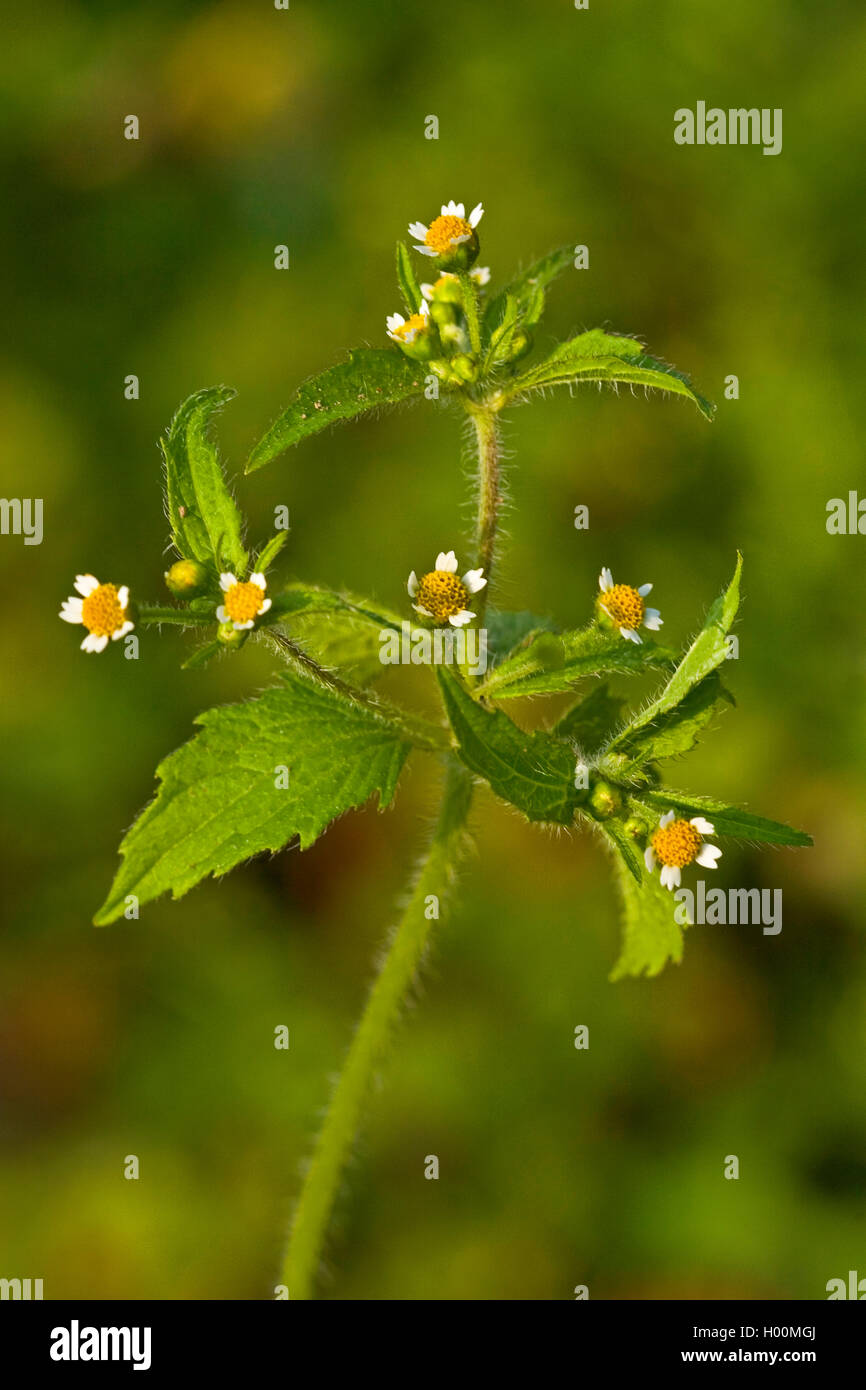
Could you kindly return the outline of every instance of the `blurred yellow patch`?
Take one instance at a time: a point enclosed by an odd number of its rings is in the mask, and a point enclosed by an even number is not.
[[[165,63],[165,123],[168,130],[188,143],[209,149],[244,145],[251,132],[264,125],[284,105],[297,86],[299,73],[306,65],[296,29],[286,30],[286,15],[272,8],[258,11],[237,3],[219,5],[196,16],[180,34]]]

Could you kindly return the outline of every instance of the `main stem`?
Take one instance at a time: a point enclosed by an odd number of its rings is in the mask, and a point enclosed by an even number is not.
[[[451,885],[464,840],[472,792],[472,780],[466,768],[449,753],[438,820],[425,861],[416,876],[408,904],[393,935],[388,951],[371,991],[320,1132],[295,1211],[281,1277],[291,1299],[312,1299],[322,1250],[343,1170],[360,1125],[362,1108],[375,1070],[384,1056],[404,1002],[422,964],[438,909],[434,913],[433,900],[440,906]],[[468,407],[476,434],[478,453],[477,563],[489,581],[493,569],[500,502],[500,456],[496,409],[487,403],[472,403]],[[330,685],[340,679],[318,667],[289,637],[270,632],[287,657]],[[474,597],[478,623],[483,621],[489,584]],[[480,337],[474,289],[466,276],[466,290],[475,308],[473,340]]]
[[[478,505],[476,535],[476,564],[483,569],[487,584],[473,600],[479,626],[483,621],[495,556],[499,512],[501,504],[501,468],[499,435],[496,412],[490,406],[478,405],[471,408],[470,413],[476,436],[478,459]]]
[[[362,1107],[375,1069],[386,1051],[395,1022],[423,960],[435,916],[431,899],[441,904],[453,879],[471,799],[471,779],[465,769],[449,756],[439,817],[426,859],[416,877],[409,902],[392,937],[388,953],[373,986],[321,1130],[296,1210],[281,1278],[291,1299],[311,1299],[324,1241],[343,1170],[359,1126]]]

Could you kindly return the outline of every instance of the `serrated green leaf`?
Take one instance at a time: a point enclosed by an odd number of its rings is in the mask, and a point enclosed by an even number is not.
[[[303,649],[327,670],[334,670],[353,684],[364,686],[381,677],[389,668],[380,661],[380,630],[368,621],[345,611],[324,612],[300,612],[290,620],[291,635],[298,639]]]
[[[559,385],[576,384],[586,381],[616,384],[641,385],[648,389],[673,393],[690,399],[708,421],[713,419],[715,407],[698,393],[684,374],[645,353],[642,345],[635,340],[594,329],[558,345],[545,360],[532,366],[507,387],[506,399],[510,400],[533,391]]]
[[[485,625],[488,635],[488,652],[491,658],[498,660],[503,659],[525,643],[529,637],[538,635],[541,631],[553,631],[553,624],[549,619],[540,617],[528,611],[501,611],[488,608],[486,616]]]
[[[303,612],[316,612],[343,611],[346,602],[339,593],[324,587],[299,583],[291,583],[272,596],[272,606],[268,616],[268,622],[278,622],[287,617]]]
[[[703,626],[669,681],[658,696],[630,722],[617,741],[634,741],[639,733],[650,730],[669,711],[674,709],[684,701],[689,692],[727,659],[726,639],[739,607],[739,588],[743,557],[739,554],[733,577],[725,592],[714,602],[708,613]]]
[[[352,351],[347,362],[341,363],[312,378],[299,387],[293,399],[252,451],[246,467],[246,473],[253,472],[294,445],[337,422],[353,419],[379,408],[422,396],[424,388],[424,372],[421,365],[398,350],[361,348]]]
[[[266,573],[273,563],[288,540],[289,532],[284,529],[276,532],[264,545],[255,560],[255,571],[261,573]]]
[[[107,899],[94,920],[100,926],[121,917],[129,893],[144,903],[170,890],[177,899],[209,874],[217,878],[254,854],[277,851],[297,837],[302,850],[314,842],[332,820],[378,793],[380,808],[389,805],[411,744],[388,720],[301,677],[287,675],[260,697],[242,704],[213,709],[199,717],[200,732],[163,762],[156,772],[161,783],[155,800],[144,811],[120,845],[124,860]],[[278,768],[288,767],[288,787],[277,787]]]
[[[718,713],[725,703],[734,704],[733,698],[722,684],[718,672],[713,672],[692,688],[678,705],[659,714],[647,725],[642,725],[639,731],[628,728],[616,736],[605,749],[605,753],[622,753],[633,763],[660,760],[681,755],[694,747],[701,733]]]
[[[812,837],[785,824],[758,816],[739,808],[730,806],[715,799],[664,787],[656,789],[642,789],[631,794],[634,800],[652,809],[658,809],[660,814],[672,809],[688,816],[701,815],[711,818],[715,834],[749,842],[794,847],[807,847],[813,844]]]
[[[489,711],[472,698],[449,667],[440,667],[437,672],[447,712],[458,743],[459,754],[466,766],[489,783],[495,793],[519,809],[531,821],[571,825],[581,797],[574,785],[575,761],[569,748],[544,732],[524,732],[501,711]]]
[[[610,736],[611,730],[620,723],[626,702],[622,697],[611,695],[606,682],[597,686],[568,710],[553,727],[555,737],[573,739],[587,756],[599,749]]]
[[[404,242],[398,240],[396,248],[396,267],[398,284],[407,313],[411,316],[418,312],[423,298],[410,254]]]
[[[612,983],[629,976],[657,976],[668,962],[680,963],[683,952],[683,933],[675,918],[676,902],[672,893],[662,886],[656,875],[644,874],[639,885],[617,857],[615,872],[623,907],[623,937],[620,955],[609,977]]]
[[[514,299],[520,318],[529,328],[539,320],[543,309],[545,293],[550,284],[566,269],[574,266],[574,246],[570,245],[558,249],[539,259],[505,285],[501,292],[490,300],[485,315],[485,326],[488,331],[492,330],[502,321],[505,310],[506,299],[509,295]]]
[[[215,415],[237,394],[232,388],[217,387],[202,389],[187,399],[178,409],[160,446],[164,457],[166,474],[166,505],[174,544],[182,557],[206,564],[218,571],[226,567],[239,574],[244,574],[248,557],[242,542],[241,517],[227,486],[216,446],[209,437],[209,429]]]
[[[501,319],[493,328],[490,338],[490,345],[484,361],[484,370],[488,368],[491,363],[507,359],[515,331],[518,326],[518,301],[510,294],[506,294]]]
[[[593,625],[586,628],[560,634],[542,633],[494,668],[483,687],[483,692],[501,700],[532,694],[568,692],[583,676],[613,672],[633,672],[670,664],[675,660],[675,653],[650,641],[637,644],[625,640],[618,634]]]

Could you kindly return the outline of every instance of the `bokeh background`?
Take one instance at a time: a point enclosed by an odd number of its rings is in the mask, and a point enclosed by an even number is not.
[[[726,673],[740,705],[677,773],[678,782],[810,829],[817,845],[802,852],[726,848],[719,882],[784,889],[784,931],[695,926],[682,963],[653,981],[606,982],[618,949],[617,903],[603,853],[588,838],[539,834],[482,790],[474,816],[478,844],[422,992],[372,1103],[328,1255],[327,1298],[563,1299],[584,1282],[593,1298],[825,1297],[826,1280],[866,1266],[866,966],[863,949],[863,538],[826,534],[826,501],[863,488],[861,153],[866,16],[852,3],[632,0],[576,11],[568,0],[436,7],[368,3],[100,3],[46,2],[6,12],[2,82],[4,336],[0,406],[2,494],[45,498],[44,544],[2,536],[2,943],[0,947],[0,1276],[43,1277],[46,1297],[268,1298],[300,1169],[369,983],[373,960],[434,806],[436,770],[416,758],[390,811],[344,818],[313,849],[262,860],[105,930],[89,924],[113,874],[120,835],[151,795],[155,763],[189,735],[195,713],[262,688],[273,667],[261,648],[189,673],[183,634],[143,634],[140,661],[84,657],[56,611],[83,568],[159,600],[166,539],[156,441],[180,400],[202,385],[230,382],[240,393],[219,424],[232,473],[298,382],[359,342],[384,343],[384,316],[397,307],[393,242],[449,198],[485,204],[482,257],[497,281],[559,243],[587,243],[591,268],[566,275],[554,293],[541,341],[600,323],[641,336],[720,404],[713,427],[686,403],[593,391],[548,398],[510,418],[510,540],[496,596],[501,605],[584,622],[602,563],[632,582],[653,581],[668,640],[684,642],[745,551],[740,661]],[[254,539],[268,534],[275,503],[290,506],[293,530],[282,573],[403,602],[404,577],[446,547],[468,547],[467,478],[456,418],[428,407],[328,432],[236,486]],[[784,109],[784,149],[676,147],[672,112],[697,102]],[[389,693],[423,702],[427,690],[396,673]],[[273,1028],[290,1026],[291,1051],[274,1051]],[[275,244],[289,244],[291,270],[273,269]],[[576,503],[590,506],[590,531],[573,530]],[[440,1156],[441,1180],[423,1180],[426,1154]],[[725,1155],[740,1156],[740,1181],[723,1179]],[[123,1159],[139,1155],[141,1180],[124,1181]],[[726,374],[740,376],[740,400],[723,399]],[[126,374],[140,376],[141,399],[124,400]],[[571,1044],[578,1023],[590,1026],[588,1053]],[[121,134],[128,113],[141,121],[138,143]],[[439,116],[439,141],[424,140],[426,115]]]

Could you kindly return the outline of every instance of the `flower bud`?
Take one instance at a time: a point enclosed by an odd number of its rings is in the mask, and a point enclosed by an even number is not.
[[[430,316],[435,323],[441,327],[447,325],[453,325],[459,323],[461,315],[458,305],[454,302],[435,298],[432,302],[430,308]]]
[[[209,585],[209,575],[205,566],[195,561],[183,559],[174,563],[165,574],[165,583],[172,594],[179,598],[190,599],[202,593]]]
[[[594,784],[590,797],[590,805],[597,815],[602,818],[609,818],[618,812],[622,807],[622,796],[619,789],[600,779]]]
[[[235,628],[232,622],[225,622],[218,625],[217,636],[218,641],[229,649],[239,649],[246,641],[249,634],[247,630],[239,630]]]
[[[450,364],[453,372],[459,381],[467,383],[473,382],[477,379],[478,371],[478,365],[474,359],[464,353],[453,357]]]

